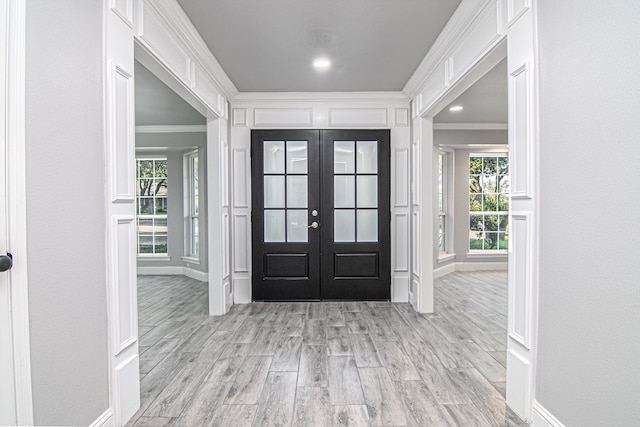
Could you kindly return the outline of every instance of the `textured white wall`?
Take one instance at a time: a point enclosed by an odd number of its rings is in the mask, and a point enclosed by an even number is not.
[[[538,366],[536,399],[564,424],[574,426],[636,426],[640,417],[640,304],[640,194],[638,187],[640,160],[640,24],[640,3],[636,0],[619,0],[612,2],[573,0],[540,0],[539,5],[540,87],[541,212],[540,317]]]
[[[26,65],[26,154],[28,259],[15,262],[28,262],[32,377],[35,424],[40,425],[89,425],[109,407],[108,382],[105,245],[105,196],[102,99],[102,2],[73,0],[31,0],[27,2]]]

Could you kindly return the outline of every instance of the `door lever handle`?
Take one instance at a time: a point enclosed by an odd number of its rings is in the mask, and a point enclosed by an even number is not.
[[[12,268],[13,264],[13,259],[12,254],[7,252],[7,254],[5,255],[1,255],[0,258],[0,272],[4,272],[7,271]]]
[[[319,227],[319,223],[315,221],[313,222],[309,225],[308,224],[307,228],[311,228],[316,229]]]

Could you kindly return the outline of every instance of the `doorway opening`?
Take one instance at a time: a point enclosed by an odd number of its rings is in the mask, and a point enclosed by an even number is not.
[[[386,130],[253,130],[252,135],[252,224],[253,272],[252,287],[254,300],[390,300],[390,132]]]

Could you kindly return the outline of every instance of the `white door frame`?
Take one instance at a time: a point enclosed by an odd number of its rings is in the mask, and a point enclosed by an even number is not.
[[[433,165],[433,117],[506,56],[508,65],[509,95],[509,141],[512,190],[511,199],[508,291],[507,358],[507,404],[523,419],[530,422],[535,394],[535,372],[538,312],[538,220],[540,211],[537,120],[539,112],[537,76],[538,58],[535,14],[536,0],[463,1],[432,49],[405,88],[413,97],[413,120],[412,151],[414,158],[412,179],[415,197],[412,203],[413,233],[412,246],[414,257],[412,276],[418,290],[417,298],[412,303],[418,312],[430,313],[434,311],[433,266],[433,243],[437,214],[433,206],[431,178]],[[452,35],[458,38],[448,44],[442,40],[451,40]]]
[[[5,161],[6,218],[9,225],[7,229],[7,250],[13,254],[15,262],[13,268],[7,273],[9,281],[11,313],[10,317],[12,341],[9,345],[13,347],[13,372],[15,407],[15,420],[17,425],[33,425],[33,408],[31,382],[27,268],[26,201],[25,113],[25,77],[26,73],[25,54],[26,24],[26,0],[10,0],[3,2],[1,16],[2,25],[6,30],[1,39],[7,49],[0,49],[3,72],[3,103],[0,107],[0,115],[3,119],[4,144],[2,156]]]
[[[227,98],[222,94],[237,91],[215,60],[176,1],[140,0],[103,0],[105,53],[104,58],[104,94],[106,171],[106,234],[109,340],[110,400],[114,425],[124,425],[133,416],[140,406],[137,296],[135,228],[135,179],[132,166],[135,158],[134,76],[134,58],[143,60],[149,69],[207,118],[207,162],[209,294],[209,311],[212,316],[227,312],[232,304],[229,239],[230,218],[229,197],[229,153],[227,115]],[[105,414],[105,419],[110,418],[112,414]]]

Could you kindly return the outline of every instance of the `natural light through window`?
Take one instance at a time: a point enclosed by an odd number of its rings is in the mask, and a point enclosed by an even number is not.
[[[509,239],[508,221],[509,199],[509,178],[508,153],[471,153],[470,160],[469,191],[470,195],[469,210],[470,219],[469,226],[469,250],[474,251],[495,251],[508,249]]]
[[[148,255],[159,254],[167,255],[167,198],[168,194],[167,187],[167,158],[137,158],[136,163],[136,202],[137,224],[137,248],[138,254]]]
[[[447,218],[446,214],[447,210],[447,163],[447,155],[444,153],[438,153],[438,194],[439,230],[438,239],[439,253],[446,253],[448,249],[447,247],[446,222]]]
[[[193,258],[199,258],[199,179],[198,152],[194,151],[185,156],[185,164],[187,173],[186,180],[186,201],[185,205],[186,229],[185,235],[187,239],[186,250],[186,256]]]

